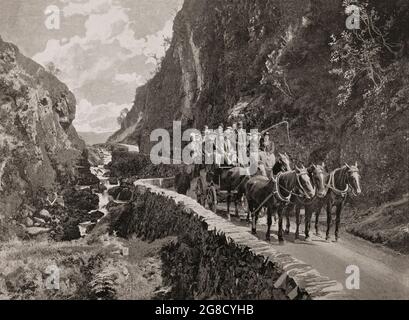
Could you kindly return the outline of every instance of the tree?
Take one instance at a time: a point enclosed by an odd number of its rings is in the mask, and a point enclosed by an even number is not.
[[[389,34],[394,22],[393,17],[389,17],[386,21],[382,22],[378,13],[374,8],[369,8],[368,1],[358,3],[352,0],[344,0],[343,5],[346,9],[352,5],[357,6],[359,10],[360,29],[345,30],[338,36],[332,35],[330,44],[331,48],[331,62],[334,66],[330,73],[338,76],[341,81],[337,98],[338,105],[345,106],[349,100],[356,85],[361,80],[367,80],[367,84],[363,94],[363,99],[379,94],[390,79],[387,78],[383,64],[384,59],[387,54],[395,55],[395,49],[398,45],[389,43],[388,38]]]
[[[122,125],[126,117],[129,112],[129,109],[127,108],[123,108],[125,109],[121,110],[119,117],[117,119],[118,124],[121,125]]]

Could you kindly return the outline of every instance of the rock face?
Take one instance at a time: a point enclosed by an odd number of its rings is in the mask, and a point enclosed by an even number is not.
[[[343,78],[336,75],[336,65],[330,60],[334,47],[330,45],[332,35],[339,37],[345,29],[345,11],[340,0],[239,0],[235,1],[187,0],[175,19],[173,40],[156,76],[145,85],[137,89],[134,106],[123,123],[122,128],[111,137],[109,141],[140,145],[142,152],[149,153],[152,143],[148,140],[152,130],[158,128],[172,129],[172,120],[182,120],[183,126],[201,128],[206,124],[214,128],[221,122],[226,123],[238,114],[244,115],[247,128],[263,129],[283,120],[290,121],[291,144],[289,144],[284,129],[280,128],[272,132],[278,151],[286,151],[296,160],[307,162],[325,161],[330,169],[345,163],[358,161],[361,171],[364,193],[360,202],[366,205],[376,205],[401,196],[405,191],[408,178],[407,174],[408,122],[409,30],[407,26],[409,7],[407,1],[397,0],[385,2],[381,0],[371,1],[380,18],[376,23],[383,29],[391,16],[394,22],[388,38],[388,42],[399,44],[391,53],[383,47],[380,59],[386,83],[378,95],[365,95],[371,84],[370,73],[358,76],[351,90],[351,95],[345,106],[339,104]]]
[[[71,123],[75,119],[76,104],[75,97],[64,84],[38,64],[21,54],[15,45],[4,42],[0,37],[0,225],[8,230],[7,225],[16,220],[23,214],[26,206],[33,206],[40,210],[46,199],[47,195],[55,191],[63,184],[75,183],[78,177],[77,162],[82,158],[85,145],[79,138]],[[6,236],[3,232],[0,239]]]

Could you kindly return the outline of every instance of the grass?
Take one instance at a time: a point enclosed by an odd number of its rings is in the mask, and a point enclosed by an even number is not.
[[[397,251],[405,254],[409,254],[409,216],[408,212],[409,204],[409,195],[405,195],[401,200],[388,203],[378,208],[372,208],[360,213],[357,213],[351,217],[351,225],[346,229],[351,233],[358,236],[375,243],[380,243]]]
[[[0,244],[0,299],[34,300],[51,299],[61,300],[70,299],[80,300],[85,299],[149,299],[153,298],[162,281],[159,251],[170,239],[147,243],[137,239],[131,240],[124,240],[113,237],[106,237],[99,242],[88,245],[84,239],[68,242],[11,241]],[[46,284],[49,277],[46,269],[53,265],[59,267],[60,285],[59,290],[48,289]],[[129,256],[121,255],[123,247],[129,248]]]

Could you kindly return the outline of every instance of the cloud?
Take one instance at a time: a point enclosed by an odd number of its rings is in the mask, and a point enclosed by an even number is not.
[[[69,17],[75,15],[88,15],[92,13],[105,12],[110,5],[112,5],[112,0],[82,0],[75,2],[67,0],[63,2],[69,4],[63,8],[63,12],[65,17]]]
[[[155,33],[139,39],[135,39],[135,33],[132,29],[132,24],[127,14],[126,9],[115,6],[109,6],[106,12],[91,13],[85,23],[86,32],[83,37],[75,36],[69,39],[50,39],[47,43],[45,50],[35,55],[33,59],[44,65],[52,61],[62,72],[61,77],[73,91],[82,86],[85,82],[104,78],[107,70],[112,69],[117,65],[136,56],[145,56],[145,63],[153,63],[152,56],[163,57],[165,53],[164,39],[172,36],[172,19],[166,22],[164,28]],[[86,6],[82,3],[86,10],[92,12],[96,4],[110,3],[109,0],[88,1],[87,4],[93,3],[93,5]],[[79,7],[75,7],[77,11],[70,9],[70,13],[80,11]],[[100,11],[106,7],[98,7]],[[142,80],[135,83],[143,83]]]
[[[64,15],[63,26],[58,38],[48,40],[43,51],[34,54],[33,59],[43,65],[53,62],[61,72],[59,76],[75,94],[79,102],[77,110],[77,115],[74,124],[80,131],[89,131],[108,132],[118,129],[116,119],[120,111],[133,101],[136,87],[143,85],[150,76],[157,62],[153,57],[161,58],[165,55],[164,39],[172,36],[173,19],[175,14],[172,9],[180,6],[182,0],[163,0],[157,1],[141,0],[59,0],[63,4],[62,11]],[[64,32],[64,25],[70,26],[70,33]],[[78,34],[72,33],[73,28],[78,30]]]
[[[113,132],[119,129],[119,125],[116,120],[120,113],[124,108],[129,108],[130,110],[131,106],[127,104],[120,105],[112,102],[106,104],[94,105],[86,99],[81,99],[77,106],[77,111],[76,118],[74,122],[75,129],[80,132],[95,132],[99,133],[108,132]]]
[[[144,80],[142,76],[136,74],[136,72],[132,73],[120,74],[116,74],[114,79],[119,82],[132,83],[136,85],[136,86],[140,86],[144,84]]]

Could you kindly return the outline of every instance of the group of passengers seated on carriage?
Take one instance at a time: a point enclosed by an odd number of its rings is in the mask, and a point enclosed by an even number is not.
[[[248,162],[250,157],[255,156],[260,174],[267,177],[271,177],[273,168],[276,162],[274,142],[271,140],[268,132],[262,133],[255,131],[247,132],[241,121],[228,126],[225,130],[222,123],[216,130],[209,130],[208,126],[205,126],[202,134],[191,134],[191,139],[193,143],[193,151],[200,151],[196,153],[204,155],[204,164],[214,164],[219,167],[235,167],[239,166],[248,167]],[[204,153],[201,152],[204,145]]]

